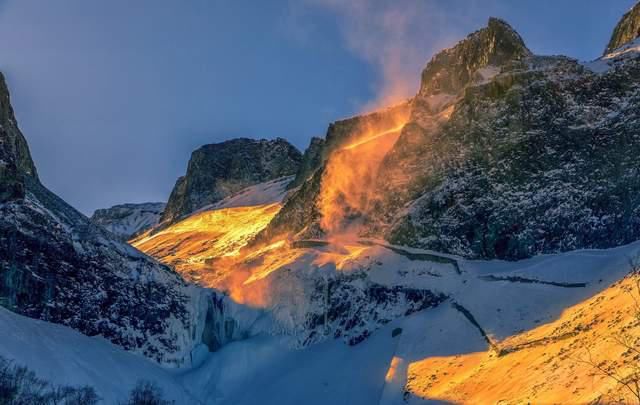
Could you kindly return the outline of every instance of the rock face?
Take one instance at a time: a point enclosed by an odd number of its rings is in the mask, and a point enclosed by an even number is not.
[[[101,226],[120,238],[124,241],[126,241],[158,224],[166,205],[165,203],[142,203],[138,204],[126,204],[116,205],[110,208],[96,210],[91,217],[91,221]]]
[[[0,202],[0,305],[20,314],[69,326],[89,336],[99,335],[126,349],[138,352],[163,364],[182,364],[198,341],[194,336],[198,326],[192,321],[198,316],[199,310],[192,298],[200,292],[189,286],[173,271],[118,240],[110,233],[96,225],[43,186],[39,180],[25,140],[18,128],[10,105],[7,87],[2,79],[0,87],[0,188],[2,195]]]
[[[304,154],[301,166],[294,179],[289,185],[289,189],[298,189],[284,201],[284,206],[265,230],[256,237],[255,242],[264,241],[283,234],[296,234],[299,238],[321,237],[323,232],[318,223],[321,215],[318,203],[323,175],[327,161],[332,153],[352,141],[359,130],[369,127],[378,127],[385,128],[396,117],[409,116],[412,110],[413,100],[407,101],[391,107],[367,114],[333,122],[329,125],[325,139],[313,138],[308,148]]]
[[[0,203],[7,201],[24,197],[25,193],[24,181],[26,177],[38,178],[36,169],[31,158],[29,150],[25,139],[17,125],[10,102],[8,89],[3,75],[0,72],[0,185]]]
[[[316,281],[315,289],[310,293],[309,301],[313,303],[310,307],[315,308],[307,313],[303,328],[304,332],[304,338],[301,343],[304,346],[319,342],[327,338],[340,338],[350,345],[355,345],[362,342],[377,329],[395,319],[401,318],[422,310],[436,307],[448,298],[445,294],[435,292],[425,289],[420,289],[398,286],[392,287],[371,282],[363,272],[349,275],[340,275],[326,282]]]
[[[586,248],[607,248],[640,239],[640,179],[637,167],[637,157],[640,150],[640,108],[640,62],[636,48],[585,65],[566,57],[545,57],[532,55],[518,34],[506,22],[491,18],[487,27],[472,34],[457,45],[436,55],[423,71],[420,89],[411,103],[411,117],[392,149],[386,155],[375,176],[377,180],[362,234],[385,238],[391,242],[456,254],[471,258],[517,259],[539,254]],[[324,174],[321,166],[287,201],[284,207],[260,237],[268,238],[278,234],[324,235],[319,222],[318,193]]]
[[[294,181],[289,186],[290,189],[297,187],[311,178],[316,171],[325,163],[332,153],[349,142],[356,134],[358,130],[370,126],[383,126],[391,117],[410,114],[412,99],[407,101],[385,109],[367,114],[353,117],[331,123],[328,128],[324,139],[320,138],[312,138],[309,146],[304,153],[302,163]]]
[[[249,186],[278,178],[295,174],[298,170],[302,159],[301,153],[284,139],[278,138],[274,140],[256,140],[240,138],[216,144],[205,145],[193,152],[189,162],[186,175],[178,179],[168,201],[167,206],[161,218],[162,222],[172,222],[205,206],[216,202]]]
[[[615,28],[610,41],[604,53],[606,55],[639,37],[640,37],[640,3],[639,3],[626,13]]]
[[[293,189],[303,184],[323,163],[324,159],[326,159],[325,144],[326,144],[325,139],[321,138],[313,137],[303,155],[300,167],[293,181],[288,185],[288,189]]]
[[[487,27],[472,34],[452,48],[440,52],[430,61],[422,73],[421,86],[417,97],[422,98],[442,93],[447,94],[457,94],[473,81],[477,79],[481,69],[491,66],[498,67],[516,59],[520,59],[531,54],[519,34],[515,31],[504,21],[494,18],[490,18]]]
[[[637,168],[637,154],[640,150],[638,96],[639,74],[637,56],[629,55],[603,71],[594,72],[574,60],[563,57],[537,57],[518,51],[503,59],[497,74],[468,83],[464,90],[457,92],[448,121],[436,127],[427,125],[424,112],[405,128],[394,149],[389,153],[378,177],[396,180],[380,185],[376,226],[383,222],[382,234],[390,241],[463,255],[467,257],[517,259],[539,254],[585,248],[604,248],[628,243],[640,237],[640,185]],[[430,88],[431,84],[423,83],[422,88]]]

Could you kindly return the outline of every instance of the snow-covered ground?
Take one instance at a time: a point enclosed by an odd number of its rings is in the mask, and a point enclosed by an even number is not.
[[[204,354],[195,367],[172,370],[164,369],[142,357],[125,351],[100,338],[90,338],[68,328],[19,316],[0,309],[0,354],[30,367],[42,377],[56,383],[93,385],[101,396],[111,402],[122,398],[138,379],[154,380],[162,386],[167,396],[182,404],[377,404],[402,404],[409,364],[428,358],[484,351],[493,342],[557,319],[566,308],[579,303],[603,290],[628,272],[632,262],[640,253],[640,242],[611,250],[586,250],[554,255],[545,255],[517,262],[457,260],[457,265],[428,259],[432,252],[368,243],[364,243],[356,256],[351,249],[348,260],[338,260],[342,250],[328,246],[307,247],[297,263],[301,266],[315,263],[305,270],[313,275],[312,267],[321,274],[337,263],[339,272],[365,271],[369,281],[388,286],[409,286],[446,294],[449,298],[438,306],[406,316],[400,316],[379,327],[363,342],[354,346],[346,345],[342,339],[329,339],[301,348],[291,344],[292,336],[257,332],[243,340],[231,342],[215,353]],[[297,304],[284,294],[277,302],[280,307]],[[303,270],[289,263],[285,274]],[[330,256],[336,261],[317,264]]]
[[[181,404],[198,403],[176,380],[168,371],[142,356],[126,351],[101,338],[95,337],[88,337],[68,327],[20,316],[0,307],[0,356],[13,360],[18,364],[26,365],[40,377],[57,384],[74,385],[88,385],[93,386],[106,403],[116,403],[124,400],[139,379],[145,379],[154,381],[161,386],[167,397],[175,400]]]
[[[295,176],[287,176],[245,188],[239,192],[228,197],[216,203],[201,208],[197,212],[228,208],[243,207],[263,205],[277,203],[282,201],[286,194],[288,184],[293,180]]]

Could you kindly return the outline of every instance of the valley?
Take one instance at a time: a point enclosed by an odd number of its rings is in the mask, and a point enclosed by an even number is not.
[[[324,138],[312,138],[304,153],[283,138],[263,139],[237,138],[197,147],[165,203],[130,203],[97,210],[89,219],[44,186],[14,114],[3,75],[0,80],[0,357],[24,366],[53,384],[93,387],[103,403],[120,403],[140,380],[160,385],[164,396],[177,404],[308,404],[391,405],[444,403],[477,404],[636,403],[640,398],[640,273],[640,46],[640,7],[638,3],[619,23],[603,56],[591,62],[534,54],[507,21],[494,18],[453,46],[438,52],[424,68],[417,93],[405,100],[329,124]]]

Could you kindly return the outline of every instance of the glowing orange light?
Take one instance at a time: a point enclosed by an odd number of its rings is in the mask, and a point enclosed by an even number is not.
[[[322,216],[320,226],[331,237],[338,235],[350,235],[357,236],[360,225],[359,220],[367,214],[376,179],[376,174],[380,164],[388,152],[392,148],[409,118],[409,110],[399,109],[385,119],[374,123],[365,120],[349,138],[351,142],[333,153],[328,159],[322,180],[319,204]]]

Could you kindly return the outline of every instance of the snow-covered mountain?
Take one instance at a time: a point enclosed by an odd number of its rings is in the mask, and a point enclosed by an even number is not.
[[[582,349],[595,348],[604,355],[611,346],[598,341],[597,334],[572,317],[565,318],[562,311],[574,305],[582,312],[594,306],[581,301],[619,295],[617,287],[606,288],[627,275],[633,267],[630,263],[638,254],[637,243],[610,250],[576,250],[624,245],[638,239],[637,200],[638,109],[637,104],[640,59],[634,40],[624,44],[597,60],[585,64],[566,57],[533,56],[515,30],[502,20],[490,19],[488,26],[434,57],[423,73],[421,88],[414,98],[396,107],[332,124],[326,140],[313,140],[279,210],[247,245],[226,256],[213,249],[199,252],[199,268],[187,260],[178,266],[179,271],[198,284],[225,292],[235,302],[270,314],[270,321],[262,331],[308,354],[341,340],[361,351],[390,337],[392,353],[379,345],[376,350],[388,354],[385,375],[375,400],[355,388],[342,392],[350,403],[421,403],[436,399],[464,400],[457,388],[480,401],[502,391],[490,388],[491,395],[473,397],[473,379],[461,379],[450,366],[430,375],[433,357],[452,356],[437,367],[456,361],[462,367],[472,367],[489,387],[499,382],[481,370],[487,367],[517,367],[518,363],[508,359],[515,344],[520,356],[540,355],[534,342],[570,339],[557,348],[578,355]],[[598,399],[585,380],[566,381],[565,389],[554,388],[540,381],[553,371],[543,368],[534,374],[549,395],[534,390],[525,378],[503,391],[527,400],[570,401],[579,390],[583,401]],[[177,242],[171,252],[174,257],[194,258],[182,248],[192,236],[169,226]],[[278,395],[308,401],[303,393],[277,386],[261,397],[267,403]],[[201,382],[202,390],[212,390],[211,381],[195,372],[189,375]],[[617,388],[604,378],[596,382],[601,389],[616,393]],[[239,403],[255,401],[254,393],[241,392]],[[513,262],[469,260],[493,258],[520,259],[534,257]],[[480,364],[477,356],[457,358],[472,352],[486,353]],[[625,329],[626,318],[608,320]],[[324,401],[340,403],[343,397],[322,397]],[[256,213],[264,207],[257,205],[244,208]],[[216,353],[216,367],[227,365]],[[574,252],[557,255],[539,254],[570,250]],[[215,387],[217,395],[229,387]],[[241,370],[241,379],[253,371]],[[209,216],[218,210],[209,206]]]
[[[119,240],[116,236],[92,222],[42,185],[30,155],[27,143],[16,123],[4,77],[0,76],[0,210],[0,305],[20,314],[71,327],[89,336],[100,336],[128,350],[140,353],[162,364],[177,366],[191,363],[192,351],[213,339],[226,340],[215,336],[218,331],[209,327],[215,320],[211,303],[219,299],[216,295],[188,284],[174,271]]]
[[[531,54],[521,37],[506,22],[492,18],[486,27],[474,33],[454,47],[437,54],[425,68],[420,89],[410,104],[410,116],[390,148],[377,165],[364,165],[358,155],[368,144],[346,147],[324,159],[316,159],[316,169],[300,187],[257,240],[261,241],[281,234],[297,234],[299,238],[323,237],[357,222],[359,235],[384,238],[390,242],[458,254],[467,257],[516,259],[544,253],[592,247],[609,247],[631,242],[640,236],[639,189],[636,160],[640,147],[638,57],[633,45],[623,45],[596,61],[586,64],[564,56],[538,56]],[[345,223],[325,220],[338,212]],[[349,180],[345,167],[358,174]],[[369,137],[380,146],[385,138]],[[365,191],[356,186],[368,181]],[[621,25],[631,24],[626,16]]]
[[[279,138],[274,140],[239,138],[215,144],[204,145],[192,153],[185,176],[178,178],[160,221],[171,223],[203,207],[217,202],[249,186],[295,174],[299,167],[302,156],[300,152],[286,140]]]
[[[0,309],[0,329],[13,331],[0,338],[0,355],[25,364],[55,384],[92,384],[105,399],[117,401],[132,387],[134,376],[162,383],[169,398],[185,404],[415,404],[442,401],[480,403],[507,400],[517,402],[590,403],[620,396],[622,389],[608,378],[587,379],[590,369],[577,367],[583,352],[614,359],[611,367],[624,367],[637,359],[603,337],[610,331],[629,333],[634,342],[638,340],[637,301],[628,294],[638,285],[637,264],[640,253],[640,179],[637,168],[640,149],[640,48],[636,40],[640,4],[622,19],[603,58],[585,64],[563,56],[533,56],[517,31],[497,18],[453,47],[436,55],[423,71],[421,86],[415,97],[398,105],[331,124],[325,139],[314,138],[303,156],[284,140],[262,141],[243,139],[207,146],[194,151],[185,177],[178,179],[160,224],[135,237],[130,244],[158,260],[151,259],[78,213],[42,185],[11,111],[6,87],[0,92],[0,224],[0,303],[15,313]]]
[[[0,329],[13,331],[0,339],[0,355],[30,367],[41,377],[59,384],[92,385],[107,402],[122,399],[139,378],[155,381],[163,387],[166,397],[184,404],[326,404],[391,405],[432,403],[436,399],[468,403],[493,403],[494,395],[534,403],[588,403],[607,391],[618,392],[614,382],[605,378],[588,378],[591,369],[569,359],[586,358],[588,349],[602,360],[623,360],[609,337],[614,330],[628,330],[640,337],[638,329],[628,329],[635,319],[627,290],[637,282],[637,275],[616,283],[633,268],[628,258],[640,255],[639,243],[608,250],[586,250],[554,255],[544,255],[516,262],[492,261],[472,261],[453,256],[460,269],[429,259],[431,252],[416,250],[406,251],[379,246],[367,246],[355,259],[338,269],[331,263],[319,270],[325,274],[343,272],[366,284],[377,283],[376,293],[367,297],[335,295],[337,305],[329,315],[328,329],[336,331],[331,313],[339,313],[342,306],[350,305],[351,321],[367,311],[375,311],[380,322],[365,340],[352,347],[340,339],[324,339],[320,344],[296,345],[301,335],[276,333],[252,333],[211,353],[201,352],[194,366],[169,372],[149,360],[126,352],[103,339],[86,337],[69,328],[23,317],[0,309]],[[395,292],[402,288],[436,290],[448,296],[437,307],[389,318],[394,306],[379,300],[385,288]],[[269,277],[280,285],[273,310],[283,316],[298,305],[305,305],[304,296],[297,296],[285,286],[295,272],[313,274],[310,267],[299,260],[299,268],[281,268]],[[303,250],[305,257],[323,258],[342,249],[317,246]],[[325,328],[314,329],[322,336]]]
[[[116,205],[109,208],[96,210],[91,217],[91,221],[101,226],[120,238],[124,241],[131,239],[132,237],[145,231],[157,225],[165,208],[166,203],[144,203],[134,204],[133,203]]]

